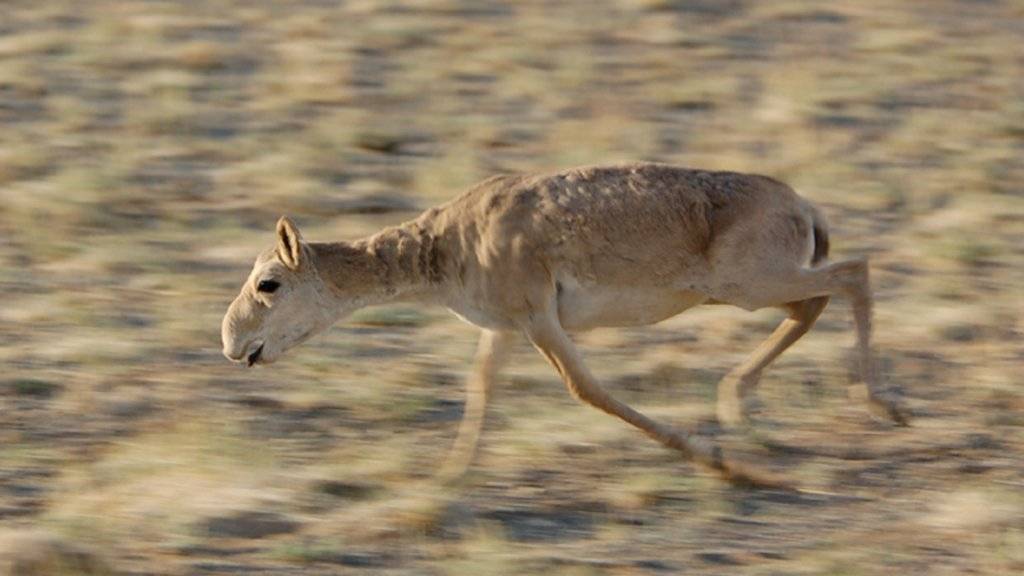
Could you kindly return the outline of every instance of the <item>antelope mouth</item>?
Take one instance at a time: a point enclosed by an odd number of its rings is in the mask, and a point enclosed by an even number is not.
[[[247,360],[248,366],[251,367],[257,363],[260,359],[264,348],[264,344],[261,344],[257,349],[248,355]]]

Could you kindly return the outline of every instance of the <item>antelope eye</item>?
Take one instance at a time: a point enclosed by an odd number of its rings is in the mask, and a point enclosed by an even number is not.
[[[259,292],[269,293],[273,293],[280,287],[280,283],[274,280],[263,280],[258,283],[257,288]]]

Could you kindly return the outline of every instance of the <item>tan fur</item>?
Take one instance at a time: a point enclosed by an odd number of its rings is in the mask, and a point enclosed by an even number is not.
[[[575,397],[636,426],[655,439],[725,473],[734,472],[716,447],[647,417],[608,395],[589,371],[566,333],[598,327],[652,324],[700,304],[729,304],[750,310],[766,307],[784,307],[791,315],[748,361],[728,375],[720,385],[719,416],[724,425],[744,421],[744,399],[756,385],[764,368],[809,329],[833,293],[849,297],[853,303],[862,375],[873,404],[901,423],[903,413],[884,396],[873,374],[870,347],[871,297],[865,260],[825,263],[828,245],[827,226],[816,209],[784,184],[763,176],[694,170],[646,163],[580,168],[550,174],[497,176],[482,182],[455,199],[410,221],[354,242],[306,243],[285,217],[278,224],[279,247],[260,256],[247,283],[225,317],[222,331],[225,356],[242,362],[262,344],[258,362],[271,362],[287,349],[362,306],[402,300],[439,303],[484,331],[466,411],[445,476],[456,477],[470,463],[482,424],[487,392],[499,369],[513,333],[522,333],[553,364]],[[258,294],[255,286],[266,277],[282,282],[275,294]]]

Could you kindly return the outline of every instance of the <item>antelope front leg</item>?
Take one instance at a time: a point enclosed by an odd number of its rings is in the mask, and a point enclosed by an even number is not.
[[[487,403],[493,381],[502,367],[507,361],[512,339],[511,333],[483,330],[479,342],[473,374],[468,378],[464,413],[456,437],[445,463],[436,475],[443,481],[453,481],[463,476],[472,463],[484,423]]]
[[[721,450],[717,447],[679,430],[674,429],[650,418],[611,396],[603,389],[587,368],[574,345],[562,328],[552,308],[536,317],[527,328],[527,334],[534,345],[558,371],[572,395],[582,401],[637,427],[647,435],[661,443],[682,452],[695,461],[729,476],[734,474],[723,460]],[[752,478],[745,476],[736,478],[744,482],[758,483]]]
[[[545,356],[561,375],[570,392],[577,398],[638,428],[647,435],[666,446],[678,450],[693,461],[716,471],[729,481],[740,485],[779,489],[793,489],[787,483],[758,471],[749,469],[737,462],[727,460],[718,446],[682,431],[653,420],[611,396],[602,388],[586,367],[574,345],[562,328],[552,307],[536,316],[525,330],[534,346]]]

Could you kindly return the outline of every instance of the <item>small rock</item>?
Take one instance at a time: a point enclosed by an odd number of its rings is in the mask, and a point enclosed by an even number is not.
[[[982,331],[980,327],[970,323],[957,323],[945,326],[940,329],[939,334],[943,339],[954,342],[959,342],[963,343],[975,341],[980,337]]]
[[[464,407],[464,403],[460,401],[442,399],[438,399],[416,415],[414,419],[417,422],[428,423],[459,422],[462,418]]]
[[[724,552],[703,552],[696,555],[698,558],[707,563],[721,565],[738,565],[743,564],[734,555]]]
[[[958,471],[963,474],[979,474],[984,473],[994,468],[992,464],[988,462],[978,462],[962,462],[957,468]]]
[[[353,500],[363,500],[372,496],[376,490],[372,487],[367,485],[328,480],[318,483],[315,487],[315,491],[339,498]]]
[[[387,566],[388,562],[387,558],[378,554],[362,553],[344,553],[337,555],[334,559],[334,563],[350,567],[373,568],[379,568]]]
[[[983,433],[968,433],[965,438],[965,444],[969,449],[984,450],[995,450],[1002,449],[1004,444],[989,434]]]
[[[220,557],[228,557],[255,553],[261,551],[261,548],[257,547],[227,548],[223,548],[201,544],[188,544],[175,548],[176,552],[182,555],[189,556]]]
[[[638,568],[658,572],[675,572],[676,568],[672,565],[660,560],[654,559],[648,559],[646,560],[640,560],[635,562],[634,565]]]
[[[282,401],[272,397],[255,394],[246,394],[231,399],[228,401],[247,407],[257,409],[273,411],[280,410],[284,410],[286,407]]]
[[[62,390],[61,385],[54,383],[42,380],[26,378],[12,380],[9,386],[10,393],[18,396],[48,399],[54,396]]]
[[[110,402],[105,411],[116,420],[131,420],[140,419],[153,414],[158,410],[157,406],[149,399],[141,398],[143,399],[120,399]]]
[[[500,522],[509,540],[524,542],[535,542],[579,539],[587,536],[593,531],[593,520],[590,514],[573,510],[492,510],[479,515],[483,519]]]
[[[255,511],[247,511],[227,516],[208,519],[203,524],[203,531],[211,537],[256,539],[274,535],[292,533],[299,529],[300,523],[276,513]]]
[[[356,135],[355,142],[356,146],[365,150],[385,154],[393,154],[397,153],[404,142],[402,138],[395,134],[390,134],[382,132],[364,132]]]
[[[215,562],[203,561],[205,562],[197,562],[190,565],[191,573],[230,574],[240,574],[244,575],[273,573],[280,574],[279,569],[272,567],[264,567],[254,566],[250,563],[242,564],[237,563]]]
[[[597,452],[600,450],[600,446],[596,443],[584,442],[571,442],[567,443],[563,443],[558,446],[559,450],[564,454],[572,456],[592,454]]]
[[[331,203],[335,210],[342,214],[385,214],[397,212],[412,212],[417,210],[418,206],[412,201],[402,196],[379,193],[350,198],[338,199]]]

